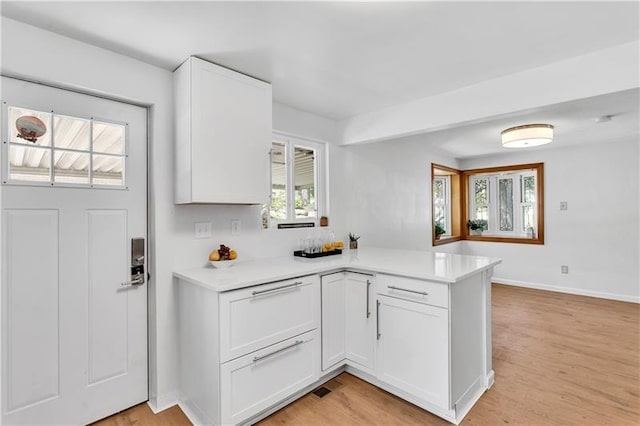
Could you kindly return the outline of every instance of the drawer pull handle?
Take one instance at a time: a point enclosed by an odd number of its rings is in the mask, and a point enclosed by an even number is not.
[[[378,300],[376,300],[376,339],[379,340],[381,336],[379,324],[380,316],[379,309],[380,311],[380,306],[381,302]]]
[[[253,363],[271,356],[289,349],[297,346],[305,342],[301,340],[296,340],[295,342],[290,345],[287,346],[279,349],[268,354],[263,355],[259,356],[255,356],[253,359]]]
[[[367,279],[366,284],[366,318],[369,318],[371,314],[369,304],[370,295],[370,291],[371,281]]]
[[[302,281],[298,281],[291,284],[285,285],[278,287],[272,288],[270,289],[253,291],[252,294],[254,296],[271,292],[279,290],[293,287],[297,287],[299,285],[303,284]]]
[[[426,296],[429,294],[427,292],[423,292],[409,289],[402,288],[394,286],[387,286],[389,290],[390,289],[395,290],[408,292]]]

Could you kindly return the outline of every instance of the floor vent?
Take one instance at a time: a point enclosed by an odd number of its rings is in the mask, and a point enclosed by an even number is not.
[[[313,391],[313,394],[320,398],[322,398],[329,394],[332,391],[327,388],[323,386]]]

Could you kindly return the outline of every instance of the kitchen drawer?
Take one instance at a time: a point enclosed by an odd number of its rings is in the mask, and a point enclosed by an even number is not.
[[[267,408],[279,402],[318,380],[320,375],[320,337],[319,330],[314,330],[279,343],[221,365],[221,424],[235,424],[243,422]]]
[[[420,303],[446,308],[448,308],[448,284],[393,276],[381,274],[378,273],[376,283],[377,289],[377,293]]]
[[[220,353],[222,363],[319,327],[320,319],[320,282],[318,276],[314,275],[227,292],[220,295]]]

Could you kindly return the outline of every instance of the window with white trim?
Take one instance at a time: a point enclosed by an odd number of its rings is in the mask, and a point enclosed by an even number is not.
[[[451,181],[450,176],[435,176],[433,179],[433,200],[434,222],[441,226],[445,231],[444,237],[451,235]]]
[[[488,229],[482,234],[506,237],[534,237],[537,233],[537,215],[538,209],[536,195],[538,191],[536,170],[519,170],[492,174],[476,174],[469,176],[469,219],[474,220],[482,219],[487,221]]]
[[[462,183],[461,171],[450,167],[431,163],[432,207],[432,246],[449,243],[463,239],[461,224],[462,220],[461,191],[461,181]],[[444,230],[444,234],[439,234],[442,230],[440,228]]]
[[[3,149],[3,156],[6,162],[3,168],[3,183],[58,186],[125,188],[126,143],[127,133],[126,124],[94,119],[93,117],[77,117],[59,114],[55,112],[43,112],[15,106],[6,106],[5,112],[7,133]]]
[[[326,208],[324,161],[326,144],[280,134],[274,134],[271,153],[271,197],[270,204],[265,206],[270,224],[304,222],[312,222],[316,225],[320,216],[324,214]]]

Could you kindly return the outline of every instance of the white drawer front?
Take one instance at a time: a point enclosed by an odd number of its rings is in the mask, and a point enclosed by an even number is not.
[[[420,280],[393,276],[381,274],[378,274],[376,279],[377,293],[420,303],[432,305],[445,308],[448,308],[448,284]]]
[[[320,347],[319,330],[309,332],[221,365],[221,418],[222,424],[236,424],[244,421],[318,380],[320,375]]]
[[[320,317],[320,285],[318,276],[308,276],[224,293],[220,294],[220,349],[221,363],[230,360],[319,327]]]

